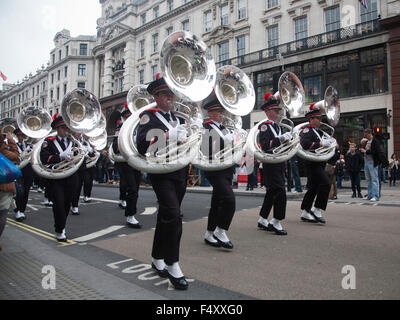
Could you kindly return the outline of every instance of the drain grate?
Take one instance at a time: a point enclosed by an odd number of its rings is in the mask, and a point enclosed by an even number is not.
[[[47,290],[42,288],[42,279],[47,275],[42,273],[43,263],[26,253],[2,253],[0,256],[0,300],[104,300],[108,298],[94,290],[89,288],[81,283],[73,280],[63,273],[56,269],[56,288]]]

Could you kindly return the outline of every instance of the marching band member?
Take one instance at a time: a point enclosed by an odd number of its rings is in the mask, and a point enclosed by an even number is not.
[[[129,227],[136,228],[141,228],[142,226],[139,222],[135,217],[137,210],[137,205],[138,195],[141,177],[141,172],[132,167],[126,162],[119,162],[115,161],[115,166],[119,172],[120,180],[120,199],[126,200],[125,211],[126,222]],[[114,154],[119,154],[118,143],[118,136],[122,123],[118,124],[112,146]],[[122,112],[122,116],[125,120],[130,116],[131,112],[127,109]]]
[[[16,196],[16,209],[15,219],[20,222],[26,218],[24,213],[28,202],[29,192],[33,182],[33,171],[32,167],[29,162],[25,167],[21,169],[22,174],[21,178],[17,179],[16,184],[17,195]],[[24,141],[27,137],[18,127],[14,132],[18,139],[17,146],[20,156],[25,150],[29,150],[33,147]]]
[[[60,179],[48,180],[49,186],[52,190],[53,210],[55,225],[56,240],[60,242],[66,242],[67,238],[65,232],[66,221],[69,213],[73,194],[77,187],[78,181],[78,175],[76,172],[67,178]],[[43,143],[40,155],[41,162],[44,164],[55,164],[65,160],[70,161],[72,154],[72,143],[67,136],[69,130],[65,124],[61,115],[56,114],[53,118],[51,125],[51,127],[57,131],[57,136],[47,137]]]
[[[304,160],[308,182],[307,181],[308,188],[301,205],[301,220],[307,222],[319,222],[325,224],[325,220],[322,216],[322,211],[326,210],[330,189],[330,181],[326,172],[325,171],[325,162],[319,162]],[[328,139],[324,139],[323,132],[319,129],[321,122],[321,113],[319,109],[313,108],[315,104],[311,104],[310,109],[306,114],[309,124],[304,127],[300,134],[300,143],[304,150],[312,151],[322,147],[328,147],[335,141],[334,138]],[[314,206],[313,205],[316,196],[316,200]]]
[[[285,186],[285,162],[279,163],[263,163],[263,168],[264,182],[267,189],[262,207],[260,211],[260,215],[257,226],[261,229],[274,232],[278,235],[287,235],[287,233],[282,227],[280,223],[285,217],[287,200]],[[285,142],[290,140],[292,136],[290,132],[282,133],[281,127],[276,122],[278,119],[281,108],[280,103],[272,94],[268,93],[264,97],[265,102],[262,108],[269,120],[266,121],[259,125],[260,134],[259,132],[260,143],[262,150],[267,153],[272,153],[273,149]],[[268,217],[273,206],[273,218],[268,222]]]
[[[126,209],[127,203],[127,189],[128,187],[127,182],[127,178],[125,175],[121,175],[121,171],[125,168],[121,168],[120,165],[122,162],[115,161],[115,165],[114,163],[115,168],[120,174],[119,173],[120,179],[119,184],[120,198],[118,206],[122,209]],[[117,125],[116,131],[115,135],[117,136],[122,125],[125,120],[131,116],[131,112],[130,111],[127,107],[127,103],[124,104],[124,109],[121,113],[122,120],[118,120]],[[114,138],[115,143],[113,143],[113,149],[114,153],[115,153],[117,149],[119,154],[119,152],[117,143],[118,139]]]
[[[72,199],[71,208],[71,213],[74,215],[79,215],[79,207],[78,209],[79,200],[82,188],[83,185],[84,189],[84,202],[90,202],[91,191],[93,183],[93,179],[92,168],[86,168],[86,161],[83,162],[77,172],[78,179],[78,183]],[[74,133],[74,138],[80,142],[84,150],[88,153],[87,157],[93,157],[95,154],[95,152],[88,142],[84,140],[81,133]]]
[[[234,193],[232,187],[232,183],[234,171],[234,163],[230,168],[214,171],[205,171],[205,175],[207,179],[213,187],[211,202],[211,207],[209,212],[207,229],[204,238],[206,244],[216,247],[222,247],[228,249],[233,249],[233,245],[226,234],[229,228],[236,209]],[[222,123],[224,109],[214,92],[206,99],[203,107],[206,109],[211,120],[205,122],[203,127],[211,133],[213,130],[217,139],[219,139],[219,144],[213,139],[214,135],[210,134],[208,144],[209,150],[209,157],[212,158],[212,155],[224,149],[225,144],[232,143],[234,137]],[[215,148],[219,145],[218,149]]]
[[[168,277],[174,287],[179,290],[184,290],[188,288],[188,284],[179,265],[179,251],[182,232],[182,226],[181,203],[184,197],[186,190],[186,184],[188,172],[188,166],[170,173],[160,174],[148,174],[149,178],[152,184],[153,189],[156,194],[159,206],[157,221],[154,237],[152,251],[152,266],[161,277]],[[171,111],[173,109],[174,95],[166,83],[163,77],[157,74],[156,79],[148,85],[147,90],[153,96],[158,107],[146,110],[140,116],[140,123],[138,127],[137,138],[137,145],[139,153],[144,155],[157,142],[170,141],[184,142],[187,138],[187,130],[182,126],[184,119],[175,116]]]

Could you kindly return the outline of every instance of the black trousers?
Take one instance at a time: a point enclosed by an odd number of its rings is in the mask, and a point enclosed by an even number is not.
[[[77,187],[78,181],[78,174],[74,173],[73,175],[67,178],[63,179],[53,180],[49,180],[49,186],[52,190],[53,212],[55,224],[55,232],[60,234],[65,227],[67,219],[71,205],[73,194]]]
[[[234,193],[232,187],[232,183],[233,175],[224,173],[218,174],[214,172],[211,176],[206,173],[207,179],[213,187],[211,202],[211,206],[208,217],[207,231],[214,231],[218,227],[225,230],[229,230],[230,225],[232,221],[236,208],[235,198]]]
[[[128,189],[127,182],[127,178],[123,173],[123,165],[127,165],[130,166],[126,163],[122,162],[115,162],[114,167],[118,170],[120,178],[119,184],[119,188],[120,194],[119,200],[123,200],[126,201],[127,199],[127,187]]]
[[[44,178],[41,177],[40,180],[41,185],[44,189],[44,197],[50,201],[53,201],[53,192],[51,184],[51,180]]]
[[[16,184],[18,184],[16,198],[16,204],[17,210],[21,212],[25,212],[27,203],[28,202],[29,192],[33,182],[34,174],[33,170],[30,164],[29,164],[21,170],[22,174],[22,177],[17,180]]]
[[[125,215],[126,217],[134,215],[137,213],[137,205],[138,195],[141,178],[141,172],[131,167],[128,163],[123,162],[118,164],[118,168],[120,175],[120,187],[121,185],[121,181],[124,181],[124,195],[125,193],[124,199],[120,200],[126,200],[126,204]]]
[[[186,179],[179,179],[163,178],[159,176],[149,175],[150,180],[154,191],[155,191],[159,205],[156,228],[155,230],[152,251],[152,257],[156,259],[163,259],[167,265],[171,265],[174,263],[179,261],[179,255],[180,243],[182,232],[182,217],[180,207],[186,191]]]
[[[305,165],[308,180],[307,185],[308,189],[304,197],[300,209],[310,211],[314,202],[315,196],[316,198],[314,206],[322,210],[326,210],[330,189],[330,180],[325,170],[325,166],[317,162]]]
[[[72,206],[74,207],[78,207],[80,197],[82,188],[83,186],[84,196],[86,197],[90,197],[93,185],[93,168],[88,168],[86,169],[78,170],[77,175],[77,187],[73,195],[72,202]]]
[[[273,217],[278,220],[282,220],[285,219],[287,199],[286,195],[285,184],[285,163],[269,164],[263,162],[263,170],[264,180],[267,190],[264,199],[262,207],[260,211],[260,216],[265,219],[267,219],[273,206],[274,209],[273,212]]]

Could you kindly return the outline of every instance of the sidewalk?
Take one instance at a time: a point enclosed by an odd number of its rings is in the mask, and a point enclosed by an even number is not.
[[[381,184],[382,191],[381,192],[381,200],[375,203],[381,205],[400,206],[400,182],[394,187],[390,187],[389,182]],[[352,193],[350,180],[342,181],[342,188],[338,190],[338,199],[333,201],[341,203],[342,202],[357,202],[370,203],[370,201],[358,198],[351,198]],[[246,191],[246,183],[239,183],[238,189],[233,189],[234,193],[239,196],[264,197],[266,192],[265,188],[256,188],[251,191]],[[307,177],[301,177],[301,181],[303,192],[299,193],[294,192],[294,188],[292,188],[292,192],[287,192],[287,200],[302,200],[306,191],[305,185],[307,181]],[[212,186],[195,186],[193,187],[187,187],[187,193],[197,193],[212,194]],[[366,180],[361,180],[361,191],[364,197],[367,193],[367,184]],[[101,184],[95,183],[94,186],[107,187],[119,188],[119,184]],[[142,185],[139,187],[145,190],[152,190],[152,186]]]

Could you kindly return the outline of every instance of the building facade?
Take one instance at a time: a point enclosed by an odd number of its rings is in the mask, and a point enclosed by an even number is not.
[[[80,53],[81,39],[68,39],[69,35],[64,30],[55,36],[55,48],[50,55],[50,64],[46,70],[48,74],[48,105],[55,113],[60,100],[56,99],[57,87],[61,97],[64,90],[64,79],[58,80],[58,75],[65,67],[74,75],[79,73],[79,64],[87,64],[87,78],[77,76],[68,80],[67,91],[85,82],[85,87],[99,97],[108,122],[108,133],[112,134],[129,89],[136,84],[149,83],[160,70],[160,52],[164,39],[174,31],[187,30],[197,35],[207,43],[218,67],[227,64],[236,65],[249,75],[256,91],[257,99],[255,110],[244,119],[245,128],[249,128],[265,117],[259,109],[265,92],[275,93],[278,89],[278,78],[283,71],[292,71],[300,78],[305,90],[307,104],[321,100],[328,85],[335,86],[339,91],[341,107],[341,121],[334,131],[342,150],[347,150],[349,142],[359,142],[364,127],[371,127],[389,135],[383,140],[389,156],[395,151],[400,152],[400,99],[393,88],[399,85],[398,77],[399,71],[398,62],[399,30],[400,2],[395,0],[368,0],[368,9],[357,0],[99,0],[103,14],[97,21],[97,37],[88,37],[87,57],[72,52]],[[64,55],[69,42],[73,59]],[[304,122],[304,118],[291,119],[296,123]],[[51,74],[57,80],[51,81]]]

